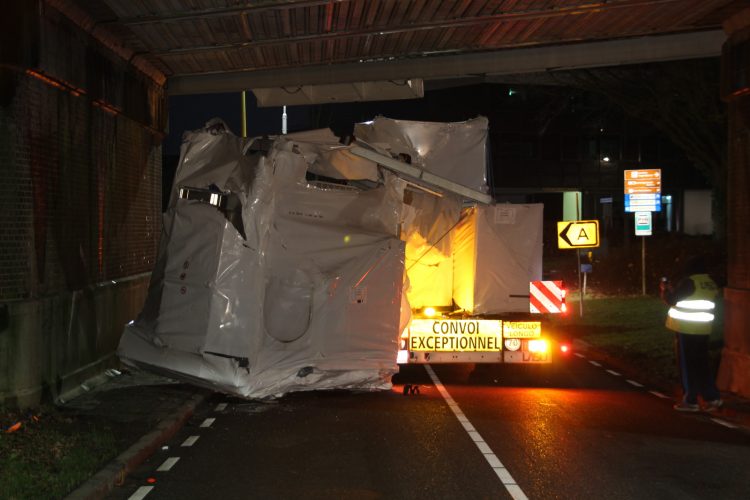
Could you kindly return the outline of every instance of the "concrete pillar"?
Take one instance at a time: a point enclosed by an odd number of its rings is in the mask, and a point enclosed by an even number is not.
[[[722,62],[722,97],[728,105],[729,126],[727,206],[728,210],[727,227],[728,281],[725,293],[724,345],[717,383],[720,389],[750,398],[750,198],[748,194],[750,187],[750,9],[746,9],[726,21],[723,26],[729,37],[723,49]]]

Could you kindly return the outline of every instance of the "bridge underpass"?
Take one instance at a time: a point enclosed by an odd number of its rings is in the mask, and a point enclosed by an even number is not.
[[[4,236],[0,302],[0,400],[23,405],[36,404],[45,392],[55,398],[115,362],[113,354],[123,326],[141,308],[158,243],[160,210],[161,144],[166,128],[166,103],[169,95],[253,90],[271,106],[288,98],[290,88],[299,89],[306,102],[330,102],[342,94],[375,99],[404,98],[392,88],[413,80],[408,97],[433,87],[584,68],[721,56],[723,63],[723,96],[729,108],[728,213],[728,285],[726,289],[725,348],[719,382],[724,389],[750,396],[750,272],[747,224],[750,206],[740,189],[748,184],[748,36],[750,12],[741,0],[638,0],[557,2],[537,9],[512,0],[495,4],[476,0],[458,1],[390,2],[301,0],[230,5],[224,2],[151,2],[147,6],[125,0],[30,0],[5,8],[0,77],[0,120],[6,133],[1,147],[5,182],[0,199],[4,210],[0,223]]]

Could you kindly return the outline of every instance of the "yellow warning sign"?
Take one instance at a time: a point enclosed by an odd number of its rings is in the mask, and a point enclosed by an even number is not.
[[[563,221],[557,222],[558,240],[558,249],[585,248],[599,247],[599,221],[595,220],[589,221]]]

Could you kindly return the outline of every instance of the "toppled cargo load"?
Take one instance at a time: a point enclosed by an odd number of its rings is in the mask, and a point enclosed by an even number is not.
[[[145,306],[138,319],[126,327],[118,351],[123,362],[224,392],[250,398],[276,396],[293,391],[324,389],[378,390],[391,388],[390,377],[397,372],[398,336],[409,321],[410,307],[404,294],[405,241],[430,241],[457,223],[462,199],[447,193],[425,194],[425,187],[408,182],[372,159],[354,153],[365,144],[344,145],[329,131],[311,131],[272,138],[247,140],[235,137],[221,121],[214,120],[204,128],[184,135],[180,160],[163,225],[159,254]],[[480,167],[462,161],[475,174],[468,184],[486,191],[484,156]],[[451,255],[450,246],[431,243],[412,250],[410,257],[427,251],[439,256]],[[441,166],[445,157],[432,155],[430,160]],[[398,158],[399,152],[387,152],[389,160]],[[430,169],[429,161],[419,168]]]

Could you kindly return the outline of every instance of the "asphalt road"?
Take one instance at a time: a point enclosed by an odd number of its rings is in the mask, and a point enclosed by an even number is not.
[[[659,499],[750,499],[750,435],[743,430],[729,428],[705,414],[677,414],[663,395],[585,359],[573,357],[565,365],[551,370],[546,367],[487,366],[457,365],[409,366],[394,379],[394,391],[378,393],[322,392],[292,394],[272,402],[251,402],[218,395],[208,401],[166,448],[159,451],[109,496],[116,499],[368,498],[404,498]],[[403,383],[419,386],[419,394],[403,396]]]

